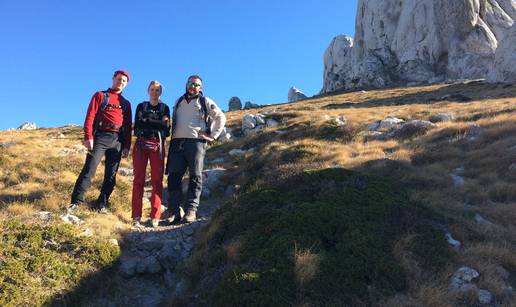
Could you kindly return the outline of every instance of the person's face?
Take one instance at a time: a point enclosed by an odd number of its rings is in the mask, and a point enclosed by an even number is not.
[[[113,84],[112,83],[112,88],[113,90],[121,92],[126,86],[128,81],[127,76],[124,75],[120,73],[117,74],[117,75],[112,78]]]
[[[160,87],[154,84],[153,84],[149,87],[148,92],[150,100],[158,100],[161,94]]]
[[[186,85],[187,92],[191,95],[194,96],[198,95],[202,89],[202,82],[200,79],[196,78],[192,78],[190,79],[189,79]]]

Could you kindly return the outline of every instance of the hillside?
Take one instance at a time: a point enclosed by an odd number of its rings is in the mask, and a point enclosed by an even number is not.
[[[76,127],[0,132],[0,222],[2,251],[0,255],[0,304],[5,305],[92,305],[127,304],[127,296],[137,299],[133,292],[145,290],[132,285],[136,281],[161,284],[161,301],[171,305],[210,306],[252,305],[271,306],[360,306],[364,305],[385,306],[511,306],[515,300],[516,262],[515,212],[516,198],[516,86],[469,81],[462,83],[343,93],[303,100],[298,102],[226,113],[235,136],[232,141],[214,143],[208,151],[206,167],[227,169],[210,199],[204,199],[200,206],[222,206],[211,218],[195,226],[192,256],[170,269],[162,261],[161,270],[175,273],[170,277],[142,272],[135,277],[121,277],[120,263],[138,242],[148,240],[129,228],[131,177],[119,175],[112,199],[112,214],[102,215],[83,208],[78,215],[85,223],[71,226],[63,224],[58,217],[67,203],[84,158],[80,145],[81,129]],[[242,116],[259,112],[279,124],[254,133],[241,133]],[[171,240],[181,229],[162,227],[159,240]],[[87,196],[87,201],[94,201],[97,190],[92,188]],[[100,168],[92,187],[99,187],[102,173]],[[121,167],[130,169],[131,160],[124,160]],[[237,148],[240,154],[229,155]]]

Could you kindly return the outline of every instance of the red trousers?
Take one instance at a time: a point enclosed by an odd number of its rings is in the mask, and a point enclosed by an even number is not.
[[[147,163],[150,159],[151,171],[151,178],[152,192],[150,201],[151,203],[151,208],[150,219],[159,219],[161,212],[161,203],[163,184],[164,164],[163,149],[160,154],[159,146],[157,149],[150,149],[140,145],[138,139],[133,149],[133,169],[134,177],[132,195],[132,218],[142,218],[142,201],[144,189]]]

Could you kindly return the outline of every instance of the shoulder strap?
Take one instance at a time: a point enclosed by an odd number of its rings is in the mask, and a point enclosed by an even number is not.
[[[147,101],[144,101],[142,107],[143,110],[142,111],[143,113],[147,113],[148,112],[149,104],[151,104]]]
[[[206,132],[207,134],[211,134],[211,125],[207,108],[206,98],[202,95],[200,97],[200,102],[203,114],[203,118],[205,122],[206,126]]]

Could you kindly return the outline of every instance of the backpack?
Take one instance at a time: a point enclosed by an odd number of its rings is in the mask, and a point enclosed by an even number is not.
[[[206,125],[206,129],[205,131],[209,136],[211,133],[211,120],[208,114],[207,107],[206,98],[200,92],[199,98],[204,121]],[[173,135],[175,128],[177,116],[177,109],[184,97],[184,95],[183,95],[177,99],[173,109],[172,122],[172,135]]]
[[[142,105],[142,117],[148,117],[145,115],[149,114],[153,114],[154,113],[159,115],[157,116],[161,119],[165,113],[165,110],[166,106],[163,102],[159,101],[158,106],[158,110],[154,111],[150,109],[150,103],[149,101],[145,101]],[[169,135],[167,130],[154,130],[154,129],[151,131],[159,133],[161,137],[166,137]],[[137,128],[135,132],[136,135],[139,136],[145,132],[151,130],[147,129],[145,129]]]
[[[102,92],[105,96],[103,101],[99,107],[95,116],[93,124],[93,134],[94,136],[100,124],[99,120],[100,114],[104,109],[106,109],[109,104],[109,93],[107,90]],[[121,106],[123,119],[125,118],[125,114],[127,109],[127,103],[125,98],[121,97]],[[122,124],[122,125],[123,126],[119,127],[119,132],[122,136],[125,130],[125,126]]]

